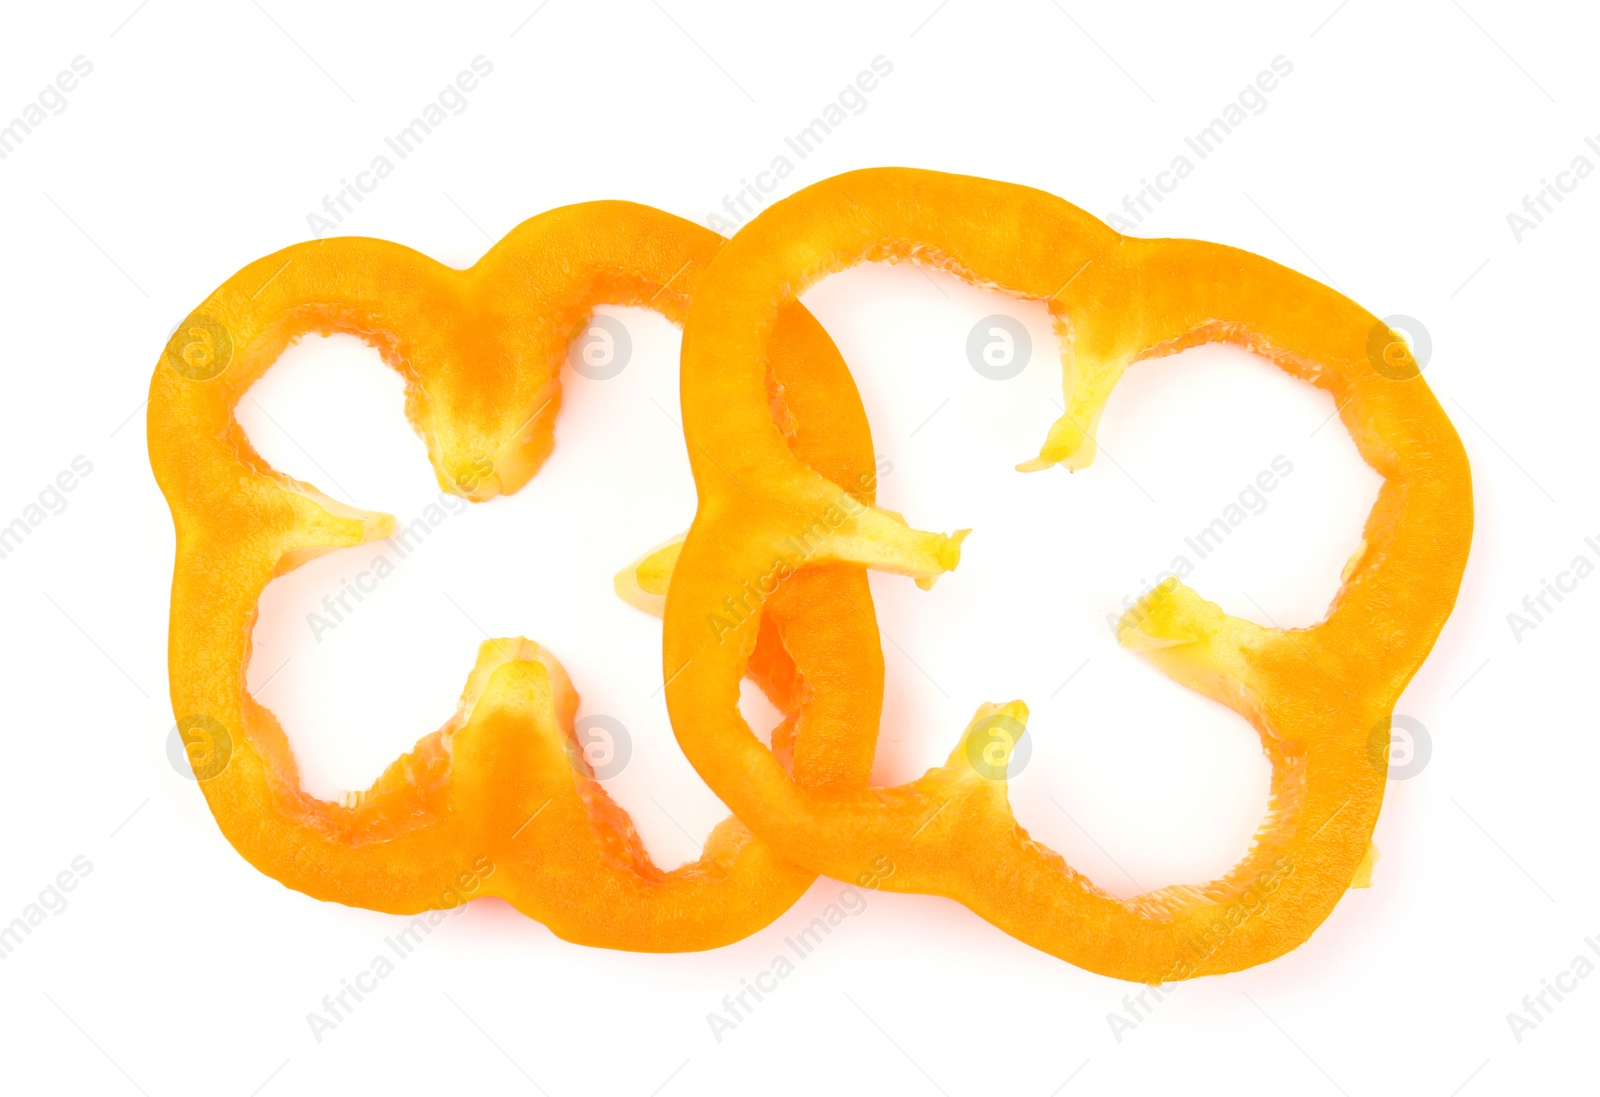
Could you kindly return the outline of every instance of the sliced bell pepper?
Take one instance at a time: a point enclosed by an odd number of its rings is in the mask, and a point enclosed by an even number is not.
[[[1334,290],[1256,255],[1208,242],[1126,238],[1062,199],[1018,185],[910,169],[873,169],[829,178],[769,207],[724,247],[703,278],[686,323],[682,363],[683,413],[701,505],[676,561],[664,632],[667,665],[684,668],[666,687],[675,733],[698,772],[754,833],[793,860],[834,877],[853,880],[885,856],[896,866],[883,887],[951,896],[1019,939],[1088,970],[1126,979],[1158,983],[1257,965],[1299,946],[1371,867],[1370,844],[1386,778],[1368,759],[1368,739],[1422,663],[1451,611],[1466,562],[1472,526],[1470,472],[1459,438],[1418,372],[1369,357],[1369,335],[1381,322]],[[753,735],[736,707],[739,680],[758,641],[754,618],[727,619],[722,606],[800,542],[811,559],[863,565],[931,581],[959,561],[959,538],[913,530],[897,515],[857,500],[852,487],[787,448],[769,413],[768,359],[781,312],[821,278],[862,261],[911,261],[1047,305],[1063,344],[1065,410],[1028,469],[1087,467],[1095,454],[1094,428],[1111,389],[1131,363],[1214,341],[1241,345],[1330,394],[1361,455],[1385,480],[1328,617],[1310,629],[1278,630],[1230,616],[1172,578],[1123,617],[1119,638],[1177,681],[1231,708],[1254,725],[1273,767],[1270,811],[1251,849],[1223,878],[1118,899],[1029,836],[1010,812],[1003,763],[1028,712],[1020,701],[981,707],[945,765],[897,788],[803,787]],[[835,625],[831,644],[804,628],[779,629],[805,689],[827,698],[874,627],[869,607],[841,589],[825,591],[809,611]],[[801,720],[807,735],[821,718],[840,721],[829,733],[875,738],[878,706],[841,701]]]
[[[522,637],[485,641],[455,716],[392,764],[370,788],[339,803],[314,798],[301,790],[295,760],[278,720],[245,689],[257,602],[269,581],[319,554],[385,537],[393,518],[344,505],[272,469],[253,449],[233,414],[236,403],[290,343],[310,332],[356,334],[406,379],[406,415],[422,436],[441,486],[474,501],[517,491],[552,449],[567,343],[597,304],[641,305],[678,321],[722,238],[704,228],[642,205],[598,201],[559,209],[520,224],[469,270],[451,269],[395,243],[344,237],[299,244],[249,264],[214,291],[176,331],[153,374],[148,414],[149,456],[177,528],[169,643],[170,693],[181,728],[212,727],[222,752],[195,772],[221,831],[250,863],[286,885],[317,898],[396,913],[437,910],[480,895],[499,896],[571,942],[648,951],[698,950],[741,939],[789,908],[814,878],[729,819],[715,827],[699,859],[669,871],[650,863],[627,816],[595,780],[572,736],[577,693],[554,655]],[[801,694],[779,634],[811,630],[821,643],[835,643],[860,684],[859,708],[876,706],[883,666],[875,635],[797,622],[832,590],[851,604],[868,600],[863,571],[837,564],[809,570],[760,607],[766,640],[749,668],[788,717],[777,746],[801,784],[865,785],[873,744],[829,719],[796,736],[810,718],[840,702]],[[827,334],[802,307],[786,307],[774,336],[768,414],[780,416],[783,444],[871,500],[873,459],[869,429],[851,378]],[[652,571],[633,582],[661,594],[664,575]]]

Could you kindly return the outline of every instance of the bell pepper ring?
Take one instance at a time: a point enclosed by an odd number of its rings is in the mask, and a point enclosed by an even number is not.
[[[150,460],[177,527],[169,643],[171,699],[194,770],[221,831],[250,863],[287,886],[321,899],[406,915],[453,906],[469,897],[498,896],[571,942],[644,951],[700,950],[741,939],[781,914],[807,889],[815,875],[778,855],[731,817],[714,828],[699,859],[667,872],[650,862],[626,813],[607,796],[573,737],[578,694],[550,651],[519,636],[483,642],[455,716],[390,765],[371,787],[336,803],[301,791],[295,759],[276,717],[247,692],[245,677],[258,598],[270,580],[323,553],[383,538],[394,529],[391,516],[346,506],[272,469],[251,447],[233,413],[236,403],[290,343],[309,332],[356,334],[406,379],[406,415],[422,436],[441,487],[477,502],[521,488],[552,449],[567,344],[598,304],[641,305],[681,322],[691,294],[723,238],[688,221],[630,202],[597,202],[556,209],[519,225],[468,270],[452,269],[397,244],[360,237],[298,244],[249,264],[212,293],[175,332],[153,374],[148,417]],[[862,695],[804,697],[780,636],[834,590],[856,603],[868,598],[862,569],[825,564],[796,577],[766,603],[750,671],[788,718],[773,744],[801,784],[866,785],[873,747],[833,717],[817,720],[818,734],[797,734],[818,706],[874,707],[883,680],[878,643],[824,622],[813,630],[819,643],[838,644]],[[775,340],[769,408],[795,452],[871,500],[874,464],[869,429],[852,379],[826,333],[803,308],[786,308]],[[619,585],[664,591],[670,560]]]
[[[854,879],[884,855],[896,865],[884,888],[950,896],[1025,943],[1099,974],[1153,984],[1239,970],[1280,956],[1307,940],[1349,887],[1365,882],[1387,774],[1369,761],[1369,730],[1388,724],[1396,699],[1423,662],[1452,609],[1467,558],[1472,526],[1470,471],[1458,436],[1417,370],[1402,342],[1367,312],[1332,289],[1254,254],[1204,241],[1126,238],[1063,199],[1026,187],[925,170],[860,170],[819,182],[767,208],[722,249],[699,285],[685,327],[681,372],[684,424],[701,506],[676,561],[665,622],[666,664],[685,668],[665,690],[676,736],[700,775],[754,832],[789,858],[835,878]],[[1240,345],[1331,395],[1362,457],[1385,481],[1326,618],[1314,627],[1280,631],[1229,615],[1171,577],[1121,618],[1118,639],[1178,682],[1234,710],[1255,726],[1273,769],[1269,812],[1248,853],[1221,879],[1118,898],[1098,887],[1017,824],[1006,796],[1005,763],[1028,718],[1022,701],[981,706],[944,764],[897,788],[802,787],[752,733],[736,707],[739,680],[759,634],[756,616],[728,614],[728,599],[800,543],[810,559],[864,565],[930,582],[959,561],[959,537],[917,531],[789,450],[769,415],[767,368],[782,311],[821,278],[862,261],[912,261],[1046,305],[1062,341],[1065,410],[1024,470],[1088,467],[1095,454],[1095,424],[1110,393],[1128,365],[1213,341]],[[821,693],[847,660],[790,623],[783,632],[797,675]],[[866,630],[872,613],[837,590],[813,611]],[[840,717],[864,740],[876,737],[878,708],[867,704]],[[1378,329],[1385,358],[1369,355],[1369,334]]]

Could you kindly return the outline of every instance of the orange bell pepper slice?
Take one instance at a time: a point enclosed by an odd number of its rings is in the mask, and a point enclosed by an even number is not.
[[[554,655],[522,637],[484,642],[455,716],[392,764],[370,788],[337,804],[302,792],[294,758],[277,720],[244,687],[257,601],[271,579],[322,553],[382,538],[394,528],[391,516],[348,507],[272,469],[251,447],[233,414],[237,402],[290,343],[307,332],[350,332],[373,344],[407,382],[406,414],[424,439],[441,486],[475,501],[518,490],[551,451],[567,342],[597,304],[642,305],[678,321],[723,238],[688,221],[630,202],[597,202],[558,209],[522,223],[469,270],[451,269],[392,242],[349,237],[299,244],[251,263],[221,285],[177,330],[153,373],[148,416],[150,458],[177,528],[169,645],[171,698],[206,798],[222,833],[251,864],[286,885],[320,899],[404,914],[452,907],[472,896],[499,896],[573,943],[649,951],[698,950],[738,940],[771,921],[805,892],[815,875],[780,856],[731,817],[713,830],[699,859],[668,872],[650,863],[630,822],[597,781],[572,739],[577,693]],[[785,308],[774,334],[770,410],[795,453],[871,498],[874,463],[868,426],[852,381],[828,335],[802,307]],[[859,602],[868,598],[863,571],[834,565],[800,576],[769,603],[751,673],[790,718],[774,741],[801,784],[866,784],[873,746],[852,733],[794,732],[830,705],[801,695],[779,636],[830,590]],[[837,641],[868,692],[882,687],[877,638],[840,637],[825,621],[813,629],[820,642]],[[644,568],[634,582],[665,589],[663,570]]]
[[[1157,983],[1248,968],[1298,947],[1365,872],[1387,775],[1369,761],[1368,742],[1426,656],[1454,605],[1473,527],[1469,468],[1460,440],[1397,337],[1379,339],[1392,360],[1374,360],[1367,348],[1381,322],[1334,290],[1249,252],[1193,240],[1125,238],[1068,202],[1023,186],[910,169],[872,169],[830,178],[774,205],[740,231],[705,273],[685,328],[681,398],[701,507],[678,559],[666,615],[666,663],[686,668],[666,688],[675,734],[701,776],[755,833],[791,859],[838,878],[855,879],[883,856],[896,865],[883,887],[954,897],[1013,936],[1069,962],[1108,976]],[[1327,619],[1310,629],[1276,630],[1230,616],[1172,578],[1122,618],[1119,639],[1177,681],[1235,710],[1256,728],[1273,768],[1270,812],[1251,849],[1224,878],[1120,899],[1097,887],[1019,827],[1007,801],[1004,764],[1027,718],[1022,702],[982,706],[945,764],[898,788],[803,787],[752,734],[735,706],[736,688],[758,635],[755,616],[729,616],[726,601],[790,557],[858,564],[931,581],[959,561],[959,538],[917,531],[787,448],[769,416],[767,366],[777,319],[807,287],[831,273],[870,260],[910,260],[1046,304],[1062,337],[1066,409],[1028,469],[1086,467],[1095,455],[1094,426],[1111,389],[1131,363],[1211,341],[1239,344],[1332,395],[1361,455],[1385,480]],[[853,670],[849,658],[797,627],[783,634],[799,678],[823,697]],[[831,590],[811,610],[863,644],[875,624],[868,605]],[[876,703],[831,706],[840,727],[871,741],[878,723]]]

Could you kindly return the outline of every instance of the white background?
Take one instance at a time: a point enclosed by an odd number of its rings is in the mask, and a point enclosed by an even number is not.
[[[1600,536],[1593,477],[1595,256],[1600,177],[1588,178],[1519,242],[1506,216],[1600,137],[1593,15],[1557,4],[1090,5],[1079,0],[765,6],[680,0],[467,6],[125,2],[14,9],[0,43],[0,121],[23,109],[79,54],[94,70],[0,165],[0,284],[6,311],[0,525],[18,516],[80,454],[94,469],[0,566],[6,700],[0,923],[17,916],[79,855],[93,868],[0,966],[0,1079],[10,1091],[217,1095],[444,1089],[575,1094],[887,1092],[965,1094],[1228,1092],[1494,1094],[1591,1087],[1600,978],[1589,978],[1518,1041],[1507,1018],[1597,939],[1594,672],[1600,579],[1588,579],[1519,642],[1506,617]],[[216,285],[255,257],[309,236],[308,216],[480,54],[494,72],[336,231],[391,238],[463,267],[523,218],[564,203],[607,197],[643,201],[700,221],[781,153],[796,164],[774,197],[855,166],[914,165],[1028,183],[1108,215],[1281,54],[1294,71],[1135,231],[1237,244],[1334,284],[1378,315],[1414,316],[1432,339],[1426,374],[1473,458],[1478,531],[1457,611],[1398,709],[1428,729],[1429,763],[1386,795],[1373,888],[1349,894],[1307,945],[1265,967],[1184,985],[1132,1029],[1113,1031],[1131,987],[1058,963],[944,900],[878,893],[733,1030],[714,1037],[707,1019],[843,888],[825,879],[769,930],[708,955],[646,956],[571,947],[496,901],[469,905],[319,1042],[306,1017],[373,961],[397,919],[310,900],[253,871],[222,839],[195,784],[168,763],[165,637],[173,532],[146,460],[142,399],[167,333]],[[1249,727],[1117,647],[1105,622],[1278,455],[1294,472],[1188,583],[1235,614],[1291,626],[1321,617],[1377,487],[1322,397],[1242,353],[1209,348],[1134,369],[1105,412],[1102,459],[1084,473],[1015,474],[1057,413],[1059,371],[1044,311],[904,267],[847,272],[806,295],[853,367],[888,473],[879,498],[923,529],[973,528],[960,569],[929,592],[874,576],[889,676],[877,778],[900,782],[942,758],[977,703],[1021,697],[1032,705],[1033,758],[1012,785],[1021,823],[1117,894],[1220,875],[1244,850],[1265,806],[1269,770]],[[695,497],[676,420],[677,331],[655,315],[619,309],[635,350],[616,380],[569,379],[555,456],[526,491],[454,518],[334,632],[313,639],[304,616],[367,562],[367,549],[332,555],[275,584],[264,601],[250,683],[284,720],[312,792],[359,788],[452,710],[484,629],[539,639],[564,659],[585,702],[630,729],[633,760],[609,785],[663,865],[686,859],[723,810],[675,748],[659,691],[659,624],[612,597],[612,571],[687,524]],[[353,339],[314,340],[290,350],[240,409],[251,438],[274,464],[336,496],[413,518],[437,493],[393,374]],[[1034,354],[1015,381],[985,381],[966,362],[967,332],[996,312],[1028,324]],[[894,71],[803,161],[784,144],[880,54]]]

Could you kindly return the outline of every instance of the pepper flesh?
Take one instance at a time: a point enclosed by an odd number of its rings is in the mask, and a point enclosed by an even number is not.
[[[702,777],[755,833],[791,858],[825,874],[851,880],[885,856],[896,865],[883,887],[951,896],[1019,939],[1096,973],[1151,983],[1243,969],[1302,944],[1370,865],[1370,845],[1387,773],[1368,759],[1369,731],[1388,722],[1396,700],[1429,651],[1453,606],[1468,552],[1473,514],[1469,470],[1459,439],[1401,343],[1374,317],[1335,291],[1261,257],[1213,243],[1125,238],[1072,204],[1027,187],[911,169],[871,169],[827,179],[775,204],[741,229],[708,270],[685,327],[681,395],[701,507],[676,563],[664,634],[668,664],[686,667],[665,691],[678,740]],[[911,530],[899,516],[875,507],[850,510],[840,484],[785,449],[767,414],[764,363],[777,312],[825,275],[868,260],[912,261],[1046,304],[1063,344],[1065,410],[1028,469],[1086,467],[1095,455],[1094,428],[1106,399],[1127,365],[1211,341],[1240,344],[1331,395],[1363,458],[1385,479],[1362,544],[1325,619],[1314,627],[1281,632],[1231,616],[1172,579],[1123,616],[1118,637],[1178,682],[1231,708],[1255,726],[1274,769],[1269,814],[1247,855],[1222,879],[1119,899],[1096,886],[1019,827],[1006,799],[1005,764],[1028,715],[1021,702],[981,707],[945,764],[897,788],[801,788],[752,734],[736,708],[737,683],[756,639],[753,621],[720,622],[718,605],[803,530],[821,531],[811,558],[859,564],[931,581],[959,561],[959,538]],[[808,685],[836,672],[839,656],[796,630],[788,652]],[[839,718],[866,741],[875,737],[878,711],[866,705]],[[871,626],[870,612],[833,596],[816,611]],[[1373,333],[1392,356],[1380,364],[1368,356]]]
[[[626,813],[610,800],[572,740],[577,693],[551,653],[522,637],[485,641],[454,717],[389,766],[371,788],[338,804],[302,792],[295,761],[279,723],[244,687],[257,601],[269,580],[322,553],[387,536],[394,519],[346,506],[275,471],[253,450],[233,415],[236,403],[290,343],[308,332],[356,334],[407,380],[406,415],[423,437],[441,486],[477,502],[522,487],[551,450],[567,344],[596,304],[643,305],[678,321],[722,238],[689,222],[631,202],[595,202],[556,210],[524,222],[467,271],[452,269],[389,241],[345,237],[297,245],[250,264],[216,290],[176,331],[152,379],[148,426],[152,467],[172,510],[177,534],[169,642],[170,690],[181,730],[208,728],[212,758],[190,752],[221,831],[248,861],[283,884],[324,900],[406,914],[452,906],[470,896],[497,895],[571,942],[648,951],[698,950],[741,939],[785,911],[815,878],[727,819],[713,830],[699,859],[667,872],[650,863]],[[772,412],[782,416],[785,444],[871,498],[871,437],[851,377],[822,327],[799,306],[786,309],[774,335]],[[808,710],[778,636],[828,590],[867,600],[863,571],[824,564],[797,578],[763,607],[768,640],[752,660],[751,673],[789,717],[776,743],[801,783],[866,784],[873,746],[852,735],[793,734]],[[881,690],[881,655],[875,637],[843,640],[861,700]]]

